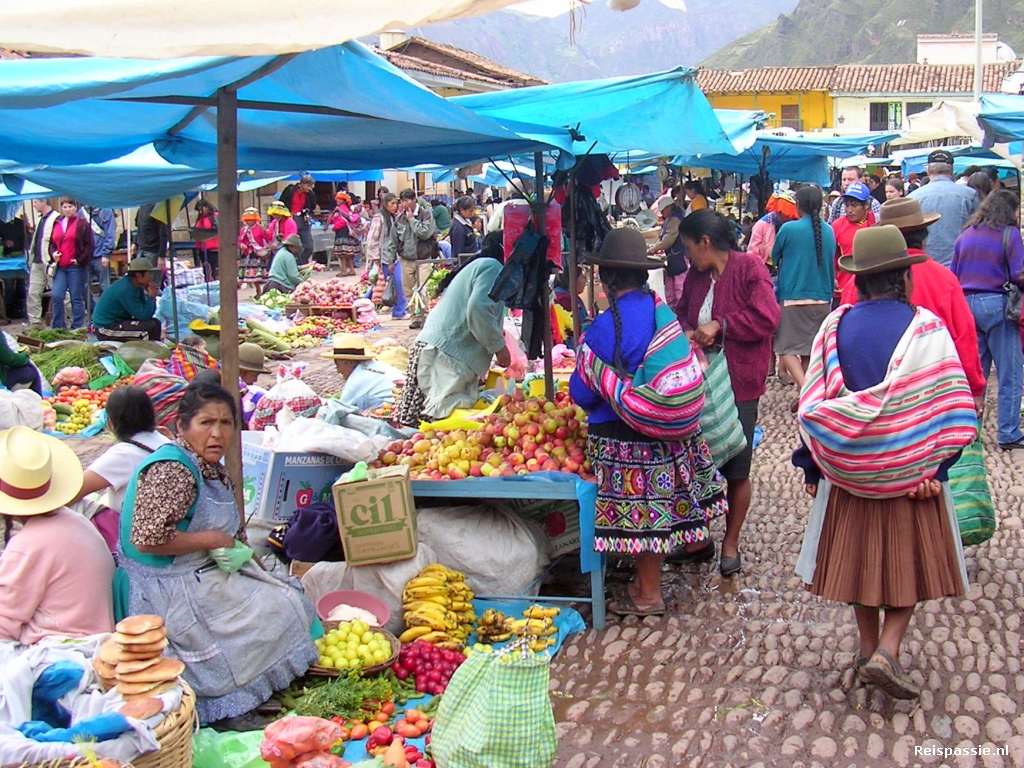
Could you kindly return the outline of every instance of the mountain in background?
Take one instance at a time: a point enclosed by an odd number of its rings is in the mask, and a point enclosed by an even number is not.
[[[598,0],[576,15],[575,45],[570,44],[570,18],[568,14],[546,18],[505,10],[479,17],[432,25],[412,32],[418,36],[470,50],[514,69],[554,82],[643,74],[682,66],[693,66],[731,41],[772,21],[781,13],[791,11],[797,0],[686,0],[687,11],[667,7],[657,0],[644,0],[639,7],[626,12],[616,12],[609,9],[603,0]]]
[[[915,0],[909,3],[904,0],[801,0],[793,12],[780,14],[777,20],[763,28],[727,43],[717,52],[702,62],[706,67],[728,69],[745,69],[769,66],[820,66],[842,64],[891,64],[916,62],[916,34],[974,34],[975,0]],[[1024,19],[1020,0],[983,0],[983,32],[998,34],[1001,41],[1010,45],[1019,57],[1024,51]]]

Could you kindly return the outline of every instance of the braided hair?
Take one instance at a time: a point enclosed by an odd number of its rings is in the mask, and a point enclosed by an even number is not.
[[[910,267],[898,267],[898,268],[870,274],[855,275],[855,282],[859,301],[863,301],[876,298],[892,298],[911,307],[912,305],[906,292],[905,276],[909,271]]]
[[[648,274],[646,270],[605,266],[600,266],[600,278],[605,288],[614,325],[615,341],[612,364],[618,373],[623,376],[628,375],[627,369],[621,353],[622,329],[622,319],[616,296],[621,291],[633,289],[641,289],[643,293],[648,294],[652,293],[647,284]]]
[[[800,188],[795,195],[798,212],[811,217],[815,245],[817,264],[820,269],[823,265],[822,224],[820,213],[822,209],[823,196],[819,187],[809,185]]]

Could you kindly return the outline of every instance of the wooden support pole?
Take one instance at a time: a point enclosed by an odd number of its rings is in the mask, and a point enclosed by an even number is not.
[[[239,367],[238,292],[238,253],[237,234],[239,227],[237,180],[237,93],[234,89],[222,88],[217,91],[217,121],[218,147],[217,151],[219,211],[218,231],[222,233],[219,254],[221,370],[222,384],[231,392],[238,393]],[[236,437],[226,449],[226,467],[233,485],[241,523],[245,524],[240,432],[236,432]]]
[[[535,318],[535,322],[541,322],[543,331],[543,344],[545,383],[545,395],[550,400],[554,398],[554,380],[552,358],[552,338],[550,302],[550,287],[547,281],[541,286],[542,302],[542,309],[540,317]],[[535,152],[535,177],[533,211],[535,227],[538,233],[546,233],[546,210],[544,194],[544,169],[542,152]]]

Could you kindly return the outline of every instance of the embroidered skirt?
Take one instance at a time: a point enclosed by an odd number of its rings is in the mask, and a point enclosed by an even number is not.
[[[624,440],[596,435],[592,431],[588,438],[587,450],[598,485],[595,527],[595,551],[631,555],[647,552],[667,554],[683,545],[706,541],[710,539],[709,522],[727,511],[724,479],[715,466],[706,443],[700,436],[681,442]]]
[[[351,258],[358,258],[362,253],[361,246],[358,240],[349,234],[336,234],[333,246],[333,256],[340,259]]]

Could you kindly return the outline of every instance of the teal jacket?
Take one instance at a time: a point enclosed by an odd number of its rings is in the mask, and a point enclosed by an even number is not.
[[[292,292],[302,281],[298,268],[296,256],[286,248],[282,246],[277,252],[273,258],[270,270],[267,278],[287,287]]]
[[[133,285],[129,275],[125,275],[109,286],[98,299],[93,314],[93,323],[95,327],[108,328],[119,322],[135,320],[141,321],[153,319],[156,311],[156,300],[144,290]]]
[[[788,300],[808,300],[831,301],[834,292],[835,276],[834,258],[836,250],[835,236],[831,226],[819,219],[821,234],[822,264],[818,265],[812,221],[811,216],[805,215],[800,219],[783,224],[777,235],[772,252],[772,261],[778,268],[778,280],[777,297],[780,302]]]
[[[478,258],[471,262],[455,276],[435,308],[430,312],[418,340],[435,347],[463,363],[480,376],[487,375],[493,355],[505,346],[502,324],[503,304],[490,299],[488,295],[503,265],[491,258]]]

